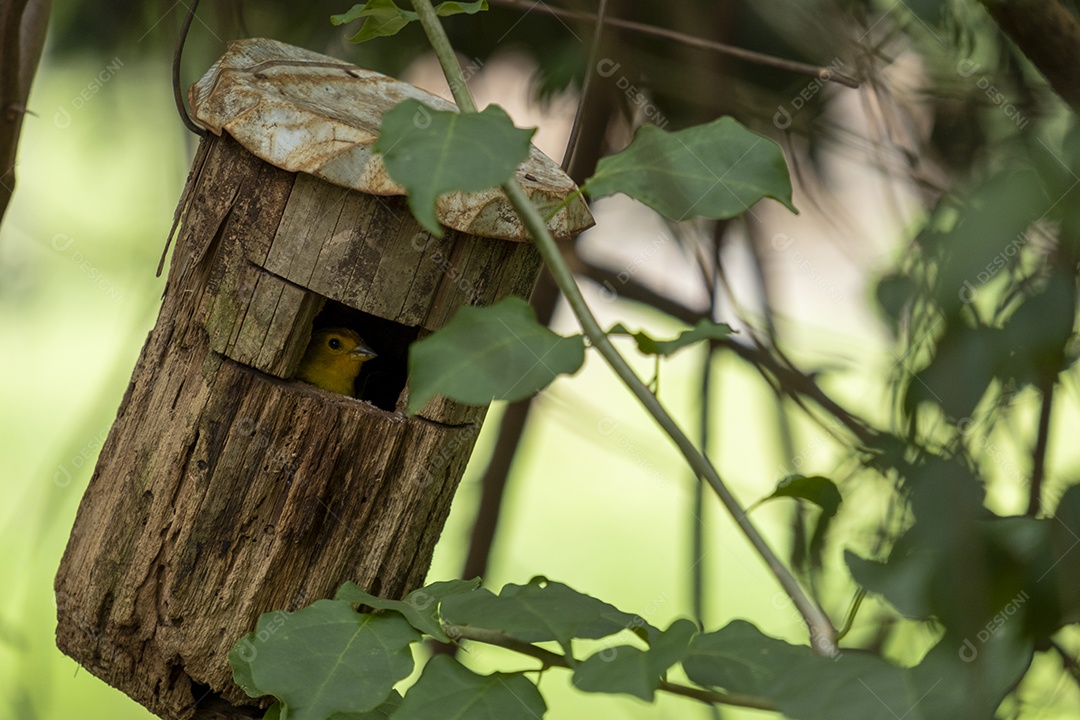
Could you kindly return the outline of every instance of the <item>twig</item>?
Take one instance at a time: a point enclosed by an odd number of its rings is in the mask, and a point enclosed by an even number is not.
[[[824,67],[788,60],[663,28],[618,18],[606,18],[607,26],[644,35],[672,40],[690,46],[710,50],[754,63],[843,85],[850,88],[857,88],[861,85],[857,79]],[[530,12],[534,11],[562,18],[590,21],[595,21],[598,17],[591,13],[554,7],[545,2],[530,2],[523,0],[488,0],[491,5]]]
[[[859,609],[866,594],[866,590],[861,587],[856,592],[850,604],[842,626],[838,629],[837,636],[838,641],[844,638],[850,632]]]
[[[1042,487],[1045,471],[1046,458],[1055,385],[1055,381],[1052,376],[1049,380],[1045,381],[1042,390],[1042,401],[1036,440],[1033,450],[1032,476],[1029,488],[1029,502],[1026,514],[1033,517],[1039,513],[1041,506],[1041,497]]]
[[[456,640],[470,640],[504,648],[535,658],[542,663],[542,669],[553,667],[570,669],[573,665],[567,657],[512,637],[496,630],[445,624],[443,628],[447,635]],[[764,710],[776,710],[775,704],[766,699],[743,694],[723,693],[701,688],[696,688],[666,681],[661,681],[658,688],[665,692],[694,699],[710,704],[720,704]]]

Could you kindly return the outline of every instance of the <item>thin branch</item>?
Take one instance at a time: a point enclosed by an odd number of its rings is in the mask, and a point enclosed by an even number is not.
[[[580,132],[586,110],[585,98],[589,97],[592,89],[593,73],[586,73],[582,88],[581,99],[578,103],[568,139],[562,164],[564,170],[569,167],[577,150]],[[595,67],[598,61],[607,9],[608,0],[600,0],[597,19],[588,60],[589,67]]]
[[[470,640],[504,648],[529,656],[540,661],[544,670],[553,667],[571,669],[576,662],[572,664],[566,656],[548,650],[512,637],[496,630],[454,625],[443,625],[444,632],[456,640]],[[661,680],[659,689],[670,694],[691,698],[711,705],[719,704],[773,711],[777,710],[773,703],[763,698],[742,694],[722,693],[701,688],[697,688]]]
[[[773,386],[777,386],[803,409],[809,411],[802,399],[809,398],[844,425],[866,448],[876,447],[882,437],[880,432],[842,407],[818,386],[813,377],[804,373],[789,362],[778,359],[763,345],[746,345],[729,338],[713,341],[714,347],[721,347],[730,351],[755,367],[768,381],[771,374],[776,381]],[[614,271],[592,263],[577,256],[570,256],[568,260],[576,273],[602,286],[606,293],[651,306],[691,326],[708,317],[706,313],[686,306],[656,292],[632,279],[623,279]]]
[[[1033,517],[1039,513],[1041,506],[1042,485],[1045,474],[1046,458],[1055,385],[1055,381],[1053,377],[1044,383],[1037,435],[1033,451],[1032,475],[1029,490],[1029,502],[1026,514]]]
[[[608,364],[672,440],[699,477],[711,486],[745,535],[772,572],[806,622],[815,650],[829,656],[836,655],[835,630],[825,612],[811,600],[765,540],[713,466],[699,451],[614,346],[590,310],[548,230],[541,214],[516,182],[504,183],[502,188],[528,229],[545,261],[591,342]]]
[[[637,398],[676,445],[699,478],[709,483],[747,538],[772,572],[803,618],[809,631],[812,645],[816,651],[828,656],[836,656],[835,629],[826,613],[809,598],[757,529],[711,463],[702,455],[614,346],[590,310],[542,215],[515,180],[511,179],[501,186],[534,241],[536,246],[590,341],[627,387]],[[461,112],[476,112],[476,105],[468,89],[448,38],[429,0],[413,0],[413,6],[438,59]]]
[[[663,28],[618,18],[606,18],[606,24],[611,27],[653,37],[663,38],[694,47],[710,50],[750,62],[843,85],[852,88],[857,88],[861,85],[857,79],[824,67],[788,60]],[[562,18],[594,22],[598,16],[590,13],[554,7],[545,2],[530,2],[526,0],[488,0],[491,5],[531,12],[538,12]]]

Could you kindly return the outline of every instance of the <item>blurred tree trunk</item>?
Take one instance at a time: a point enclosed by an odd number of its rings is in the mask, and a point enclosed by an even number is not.
[[[43,49],[51,4],[50,0],[0,0],[0,221],[2,221],[14,191],[16,154],[30,88]]]
[[[1080,65],[1076,61],[1080,48],[1080,22],[1060,0],[981,0],[982,4],[1002,30],[1046,78],[1055,91],[1076,113],[1080,114]]]

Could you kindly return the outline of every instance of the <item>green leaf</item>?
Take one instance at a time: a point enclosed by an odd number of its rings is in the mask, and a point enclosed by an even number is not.
[[[736,619],[721,630],[696,636],[692,641],[688,653],[681,663],[688,677],[700,685],[724,688],[729,691],[765,697],[781,677],[797,668],[799,664],[812,654],[808,647],[796,646],[766,636],[750,623]]]
[[[1033,646],[1030,638],[1024,637],[1022,622],[1006,619],[1001,626],[995,626],[978,635],[962,639],[947,635],[928,652],[919,664],[904,673],[911,689],[908,695],[908,703],[924,720],[1003,717],[997,713],[1002,702],[1023,678],[1033,658]],[[893,708],[902,714],[906,707]]]
[[[936,213],[940,216],[958,215],[948,230],[931,230],[923,233],[919,243],[935,250],[940,257],[935,296],[939,305],[947,311],[975,301],[984,286],[1015,265],[1030,241],[1025,232],[1031,224],[1043,216],[1054,206],[1057,195],[1049,194],[1043,178],[1029,166],[1029,162],[1025,156],[1013,156],[1003,163],[1003,170],[984,180],[970,192],[962,206],[957,209],[953,196],[944,197]]]
[[[1007,356],[1001,364],[998,375],[1005,379],[1016,379],[1018,387],[1028,383],[1040,385],[1045,378],[1053,378],[1069,364],[1065,349],[1073,333],[1077,307],[1077,286],[1071,271],[1053,273],[1038,291],[1024,297],[1023,302],[1002,328],[1005,348],[1000,353]]]
[[[457,580],[436,582],[408,594],[404,600],[396,600],[380,598],[366,593],[351,581],[344,584],[335,595],[335,600],[347,601],[354,605],[361,604],[378,609],[398,611],[416,629],[433,637],[441,642],[448,643],[452,640],[442,631],[438,612],[439,602],[448,595],[474,590],[480,586],[480,577],[469,581]]]
[[[888,322],[893,333],[897,333],[903,314],[908,311],[914,298],[918,294],[918,289],[914,282],[909,276],[902,274],[891,274],[881,278],[876,287],[876,297],[878,305]]]
[[[920,403],[929,402],[939,405],[948,416],[955,420],[970,417],[986,391],[997,375],[1000,364],[1007,352],[1002,330],[988,327],[970,328],[957,323],[941,338],[929,363],[915,374],[905,396],[905,409],[912,415]]]
[[[547,706],[533,683],[521,674],[493,673],[489,675],[480,675],[472,672],[447,655],[438,655],[429,661],[417,683],[409,689],[401,706],[394,714],[394,720],[504,720],[535,720],[546,714]]]
[[[320,600],[290,615],[282,612],[265,613],[260,617],[255,631],[236,644],[228,657],[235,677],[247,694],[253,697],[272,694],[282,702],[282,715],[290,720],[322,720],[336,713],[357,714],[375,710],[387,701],[395,684],[410,674],[414,665],[410,645],[421,637],[400,615],[360,615],[346,601]]]
[[[373,710],[361,713],[336,713],[329,718],[329,720],[389,720],[401,704],[403,699],[399,692],[393,690],[386,702]]]
[[[819,519],[811,535],[809,554],[811,561],[815,567],[821,568],[825,537],[828,529],[842,502],[842,497],[836,485],[830,479],[820,476],[791,475],[780,481],[775,491],[769,496],[756,503],[754,507],[770,500],[783,497],[789,497],[807,501],[820,507],[822,511]]]
[[[930,547],[916,545],[910,536],[904,536],[895,544],[887,562],[880,562],[860,557],[850,550],[844,550],[844,558],[852,576],[860,586],[887,599],[897,611],[908,618],[927,619],[933,615],[933,603],[928,589],[934,581],[935,571],[940,564],[939,553]]]
[[[435,6],[436,14],[441,17],[445,17],[460,14],[474,14],[481,11],[485,11],[489,10],[487,0],[476,0],[473,2],[460,2],[448,1],[440,3]]]
[[[441,237],[443,232],[436,213],[436,202],[439,196],[450,191],[481,191],[500,185],[512,176],[517,166],[529,157],[531,136],[535,131],[516,128],[504,110],[492,104],[479,113],[460,113],[452,111],[436,111],[411,98],[385,113],[374,149],[382,154],[389,176],[407,189],[410,209],[418,221],[433,234]]]
[[[374,38],[394,35],[411,22],[418,21],[417,13],[400,8],[391,0],[369,0],[369,2],[357,4],[345,13],[331,16],[330,20],[333,25],[343,25],[364,17],[364,22],[359,32],[348,40],[353,43],[361,43]],[[471,14],[488,9],[487,0],[478,0],[474,2],[443,2],[435,7],[436,14],[443,17],[462,13]]]
[[[561,583],[534,578],[528,585],[505,584],[498,596],[483,588],[466,593],[449,596],[441,603],[441,613],[445,622],[455,625],[495,630],[518,640],[531,643],[556,640],[568,653],[571,638],[599,639],[626,629],[644,628],[654,630],[639,616],[625,613],[607,603],[577,591]]]
[[[596,172],[582,188],[593,199],[623,193],[646,204],[670,220],[679,221],[695,216],[717,219],[732,218],[744,212],[763,197],[775,198],[794,212],[791,183],[783,153],[776,143],[747,129],[731,117],[724,117],[710,123],[675,132],[667,132],[653,125],[642,125],[629,146],[619,153],[599,160]]]
[[[697,626],[691,621],[679,618],[665,631],[655,636],[648,651],[624,645],[599,651],[576,667],[574,673],[574,684],[578,689],[589,692],[624,693],[633,695],[647,701],[652,701],[656,690],[668,669],[685,656],[692,638],[697,634]]]
[[[902,614],[913,619],[936,619],[956,636],[973,640],[983,635],[996,633],[1004,620],[1023,630],[1024,634],[1040,643],[1068,624],[1080,621],[1080,553],[1075,552],[1080,534],[1080,485],[1067,490],[1052,518],[994,517],[968,525],[952,539],[919,520],[898,540],[885,563],[862,559],[848,552],[845,557],[855,580],[868,591],[881,595]],[[956,513],[956,502],[943,508],[936,525]]]
[[[559,374],[574,374],[584,362],[584,342],[581,336],[562,337],[537,322],[533,309],[522,299],[511,296],[489,307],[461,307],[446,326],[428,337],[413,343],[409,352],[409,413],[417,413],[434,395],[442,395],[462,403],[481,405],[496,399],[515,401],[528,397],[550,384]]]
[[[344,14],[332,15],[330,20],[333,25],[342,25],[364,17],[364,22],[359,31],[348,40],[353,43],[360,43],[375,38],[395,35],[411,22],[418,19],[415,13],[398,8],[392,0],[370,0],[369,2],[357,4]]]
[[[858,718],[862,720],[936,720],[940,718],[991,718],[996,707],[1023,674],[1031,657],[1031,644],[1015,640],[1016,627],[990,636],[973,651],[962,655],[956,642],[947,636],[938,643],[918,666],[909,669],[896,666],[868,652],[847,650],[832,658],[814,655],[807,646],[797,646],[766,636],[749,623],[736,620],[721,630],[695,637],[683,666],[693,682],[740,694],[747,694],[771,700],[785,716],[794,720],[834,720],[838,718]]]
[[[669,356],[684,347],[703,340],[712,339],[722,339],[727,337],[735,331],[726,323],[717,323],[707,320],[701,320],[692,329],[684,331],[673,340],[661,341],[655,339],[643,331],[631,331],[619,322],[608,331],[608,335],[626,335],[634,338],[639,351],[648,355]]]
[[[831,516],[837,512],[842,501],[842,497],[836,485],[830,479],[820,476],[813,476],[791,475],[781,480],[772,494],[762,500],[758,504],[777,498],[785,497],[801,499],[811,502],[821,508],[824,514]]]

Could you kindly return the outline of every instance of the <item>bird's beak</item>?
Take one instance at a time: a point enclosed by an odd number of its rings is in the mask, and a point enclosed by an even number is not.
[[[359,357],[366,359],[371,359],[377,357],[377,353],[369,346],[365,342],[361,341],[350,354]]]

